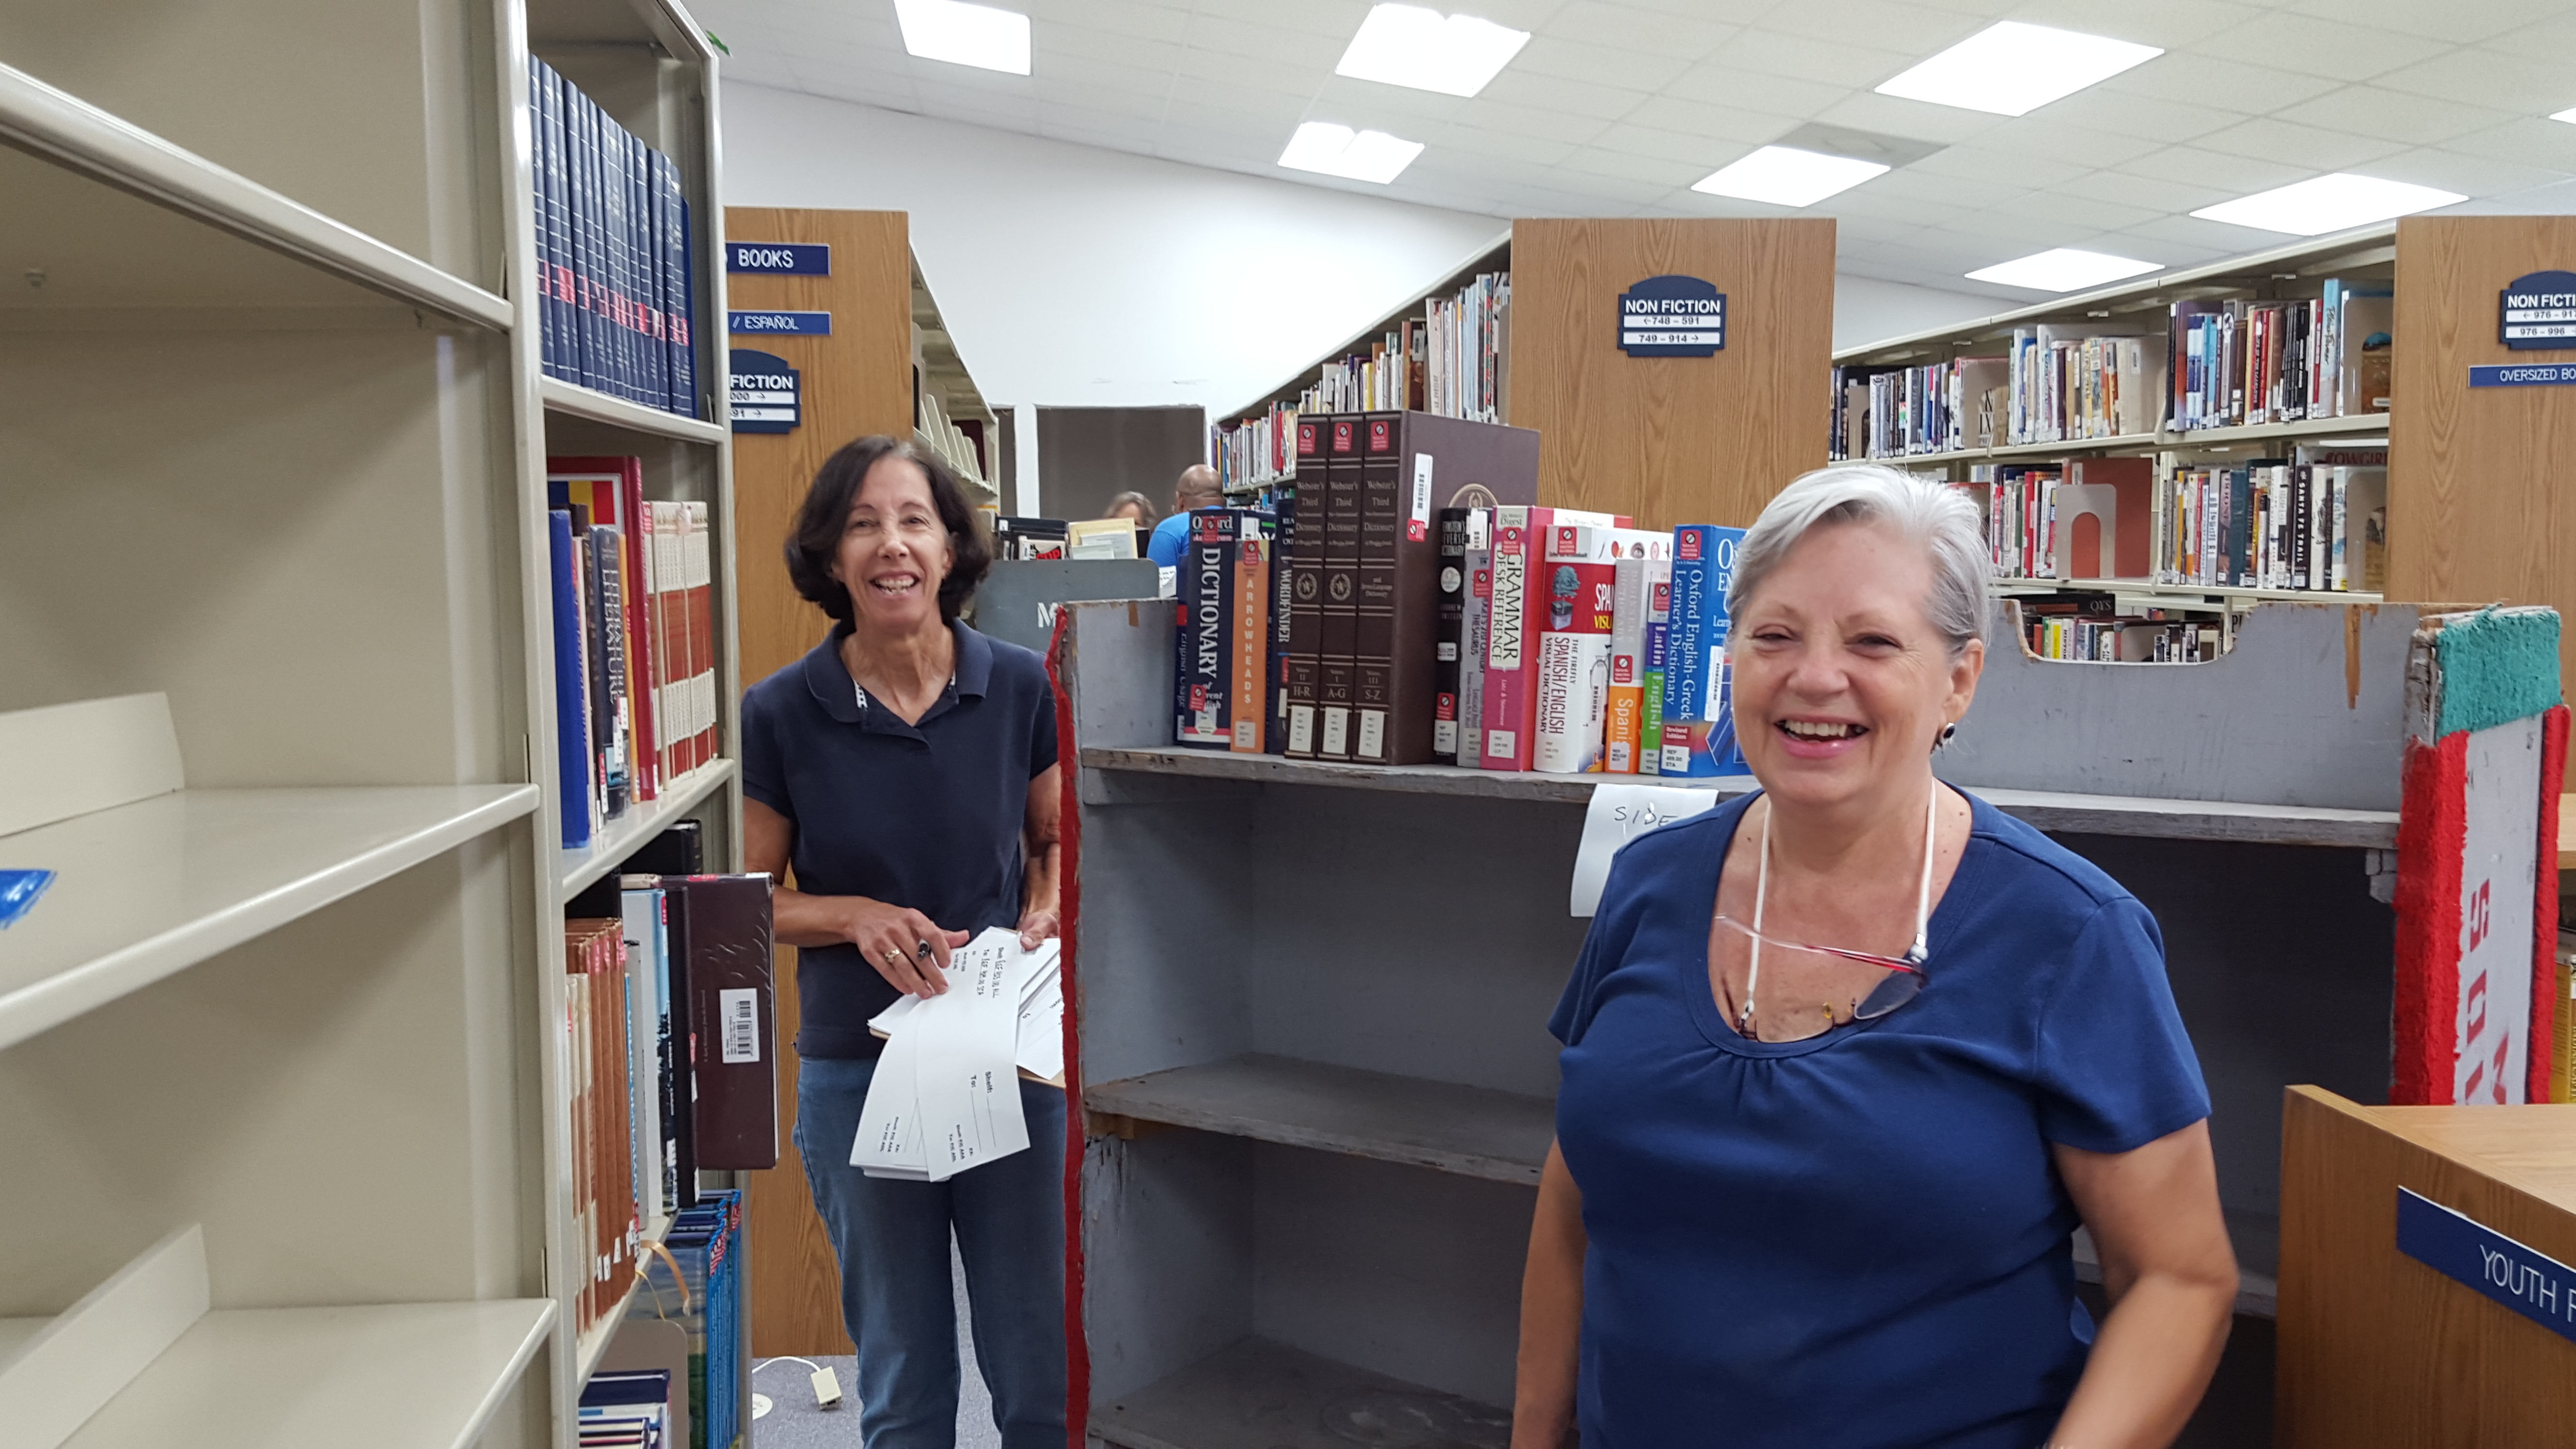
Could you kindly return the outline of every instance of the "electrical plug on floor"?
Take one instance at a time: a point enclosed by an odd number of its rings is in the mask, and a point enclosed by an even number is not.
[[[819,1409],[835,1410],[841,1407],[843,1401],[834,1369],[827,1365],[815,1369],[811,1376],[811,1382]]]

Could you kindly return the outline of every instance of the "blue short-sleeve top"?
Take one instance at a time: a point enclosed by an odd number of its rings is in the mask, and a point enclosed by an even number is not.
[[[1895,1013],[1796,1043],[1761,1043],[1736,1036],[1711,996],[1706,949],[1720,870],[1749,796],[1634,839],[1614,860],[1588,939],[1550,1027],[1564,1045],[1556,1127],[1587,1230],[1577,1410],[1586,1449],[1661,1449],[1672,1444],[2037,1447],[2064,1408],[2086,1359],[2092,1326],[2075,1299],[2069,1238],[2080,1219],[2052,1163],[2051,1143],[2107,1154],[2138,1147],[2207,1117],[2206,1089],[2168,988],[2157,925],[2136,899],[2091,864],[1973,796],[1970,842],[1929,924],[1925,990]]]
[[[1022,904],[1023,840],[1030,782],[1058,761],[1055,697],[1044,662],[1036,653],[952,622],[956,665],[950,685],[916,724],[907,724],[855,684],[840,655],[851,626],[839,623],[820,646],[746,691],[740,715],[743,793],[787,818],[795,828],[791,857],[795,888],[810,894],[860,896],[921,911],[944,929],[974,931],[1017,924]],[[795,1048],[806,1058],[873,1057],[883,1046],[865,1026],[899,994],[850,944],[801,949],[796,974],[801,1017]]]

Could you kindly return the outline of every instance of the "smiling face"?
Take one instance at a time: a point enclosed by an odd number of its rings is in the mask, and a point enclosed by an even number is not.
[[[1872,524],[1825,524],[1809,530],[1746,601],[1730,628],[1731,683],[1738,738],[1752,770],[1772,796],[1793,803],[1834,806],[1905,788],[1920,776],[1941,728],[1966,714],[1983,661],[1983,645],[1972,640],[1955,660],[1926,612],[1934,571],[1924,552],[1891,530]]]
[[[889,634],[913,632],[940,623],[939,587],[953,562],[951,540],[935,506],[928,480],[921,467],[907,459],[887,456],[872,465],[854,496],[831,571],[852,598],[855,627]]]

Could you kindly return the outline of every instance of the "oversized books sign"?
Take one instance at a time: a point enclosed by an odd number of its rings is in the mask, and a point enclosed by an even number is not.
[[[1708,357],[1725,346],[1726,298],[1711,282],[1687,276],[1669,275],[1648,278],[1637,283],[1619,297],[1618,346],[1632,357]]]
[[[781,358],[762,351],[738,348],[730,350],[730,417],[732,432],[787,434],[801,423],[801,373]]]
[[[2576,273],[2560,270],[2536,272],[2517,279],[2501,292],[2499,340],[2512,350],[2576,350]]]

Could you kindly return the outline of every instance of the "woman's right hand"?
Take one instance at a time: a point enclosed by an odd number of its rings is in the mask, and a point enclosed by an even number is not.
[[[846,911],[841,934],[859,949],[873,968],[902,994],[926,998],[941,994],[947,989],[946,973],[952,948],[967,943],[970,932],[943,930],[921,912],[861,897],[845,897]]]

